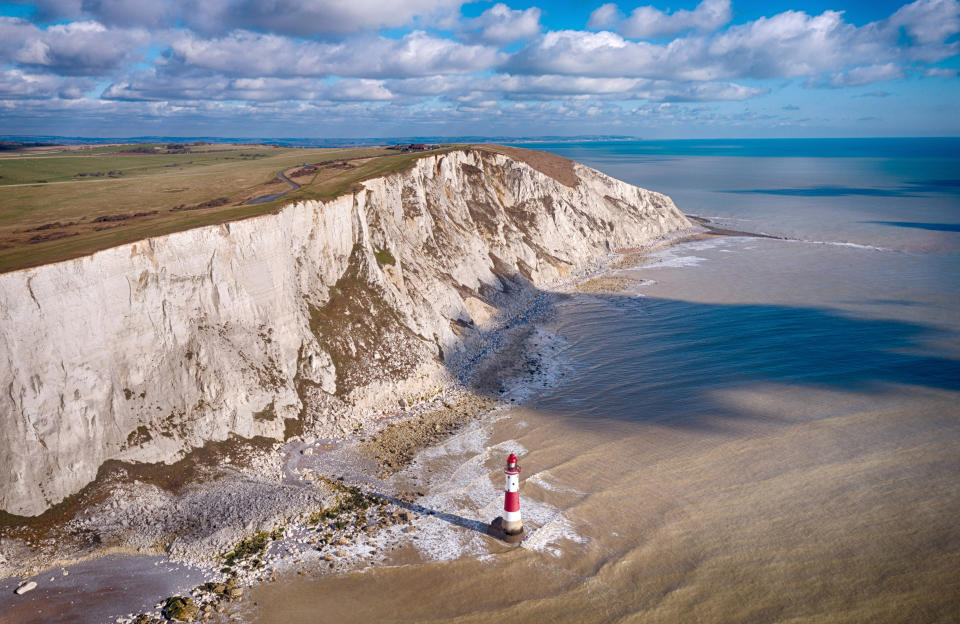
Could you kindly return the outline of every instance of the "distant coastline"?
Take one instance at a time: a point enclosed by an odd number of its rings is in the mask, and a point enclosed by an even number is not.
[[[285,147],[359,147],[415,143],[528,143],[551,142],[565,143],[588,142],[637,141],[642,139],[632,136],[604,135],[548,136],[522,137],[465,135],[461,136],[411,136],[342,138],[252,137],[190,136],[168,136],[164,135],[127,137],[85,137],[50,135],[9,135],[0,135],[0,143],[18,143],[32,145],[95,145],[182,142],[198,142],[273,145]]]
[[[619,135],[533,136],[409,136],[340,138],[252,137],[176,136],[98,137],[74,137],[51,135],[8,135],[0,135],[0,145],[14,143],[29,145],[98,145],[181,142],[186,143],[211,143],[309,148],[346,148],[418,143],[459,144],[498,144],[512,146],[530,146],[542,151],[567,150],[574,148],[605,151],[607,145],[614,144],[631,155],[696,156],[793,157],[896,158],[953,158],[960,153],[960,137],[890,137],[800,138],[726,138],[658,139]]]

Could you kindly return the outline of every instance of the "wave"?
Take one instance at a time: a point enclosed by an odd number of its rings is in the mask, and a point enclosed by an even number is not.
[[[888,248],[872,245],[840,241],[824,241],[788,238],[784,238],[783,241],[809,244],[845,247],[875,251],[890,252],[895,252],[896,250]]]

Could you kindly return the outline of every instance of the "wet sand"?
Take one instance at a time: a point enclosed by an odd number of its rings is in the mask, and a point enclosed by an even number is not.
[[[138,612],[152,610],[158,598],[185,592],[204,580],[201,571],[174,564],[159,556],[139,556],[109,555],[70,566],[68,576],[59,568],[49,569],[36,577],[38,587],[20,597],[13,592],[19,584],[18,578],[0,579],[0,624],[61,624],[111,622],[118,616],[117,605],[122,604],[128,609]]]
[[[943,356],[944,340],[931,340],[928,327],[913,324],[907,310],[899,321],[863,313],[863,295],[848,286],[865,250],[816,248],[845,287],[826,291],[822,266],[799,255],[794,242],[741,240],[711,248],[701,241],[653,258],[644,267],[620,273],[646,285],[619,294],[583,293],[568,297],[545,328],[567,341],[558,359],[569,361],[569,381],[491,422],[462,431],[410,467],[433,467],[424,501],[467,520],[488,521],[499,511],[503,456],[514,450],[522,456],[521,494],[528,539],[515,549],[453,523],[422,519],[402,557],[387,558],[383,566],[332,577],[288,576],[254,589],[247,622],[313,622],[319,613],[335,621],[434,622],[544,621],[567,622],[956,622],[960,607],[960,454],[960,386],[957,362]],[[683,269],[691,252],[718,266],[724,252],[735,254],[738,263],[763,267],[765,271]],[[818,308],[835,297],[856,298],[857,315]],[[869,256],[878,280],[886,279],[885,261],[902,272],[904,258]]]
[[[252,596],[261,605],[250,617],[257,622],[307,622],[318,612],[339,621],[489,621],[503,617],[525,621],[606,622],[740,621],[923,622],[956,621],[960,536],[956,523],[957,428],[949,396],[923,397],[929,408],[919,415],[906,406],[830,417],[788,417],[787,412],[806,412],[807,395],[772,389],[738,397],[745,407],[772,415],[745,423],[726,423],[707,430],[607,423],[586,433],[576,419],[523,410],[494,434],[535,450],[524,456],[523,497],[560,507],[587,543],[562,541],[556,555],[488,544],[492,559],[465,557],[452,562],[407,564],[317,580],[298,577],[259,587]],[[835,404],[836,397],[821,396],[825,405]],[[531,482],[531,477],[543,479],[547,488]]]

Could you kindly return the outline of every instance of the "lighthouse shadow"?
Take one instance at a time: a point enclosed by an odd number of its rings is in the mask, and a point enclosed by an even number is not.
[[[488,534],[490,528],[490,524],[480,521],[471,519],[455,514],[434,509],[391,495],[380,493],[372,493],[377,497],[409,511],[420,516],[427,517],[432,517],[466,529],[472,530],[484,534]]]

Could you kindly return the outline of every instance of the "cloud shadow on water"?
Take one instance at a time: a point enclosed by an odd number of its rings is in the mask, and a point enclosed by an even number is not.
[[[576,384],[576,389],[536,398],[528,407],[586,419],[618,419],[690,427],[716,427],[723,418],[749,416],[720,403],[716,392],[765,385],[792,386],[864,393],[882,393],[898,385],[960,392],[960,360],[936,353],[933,344],[949,336],[947,331],[905,321],[861,318],[827,309],[753,304],[719,304],[607,294],[603,295],[554,295],[557,304],[564,307],[556,322],[560,334],[571,342],[565,353],[575,367],[563,383]],[[498,379],[529,367],[529,362],[508,361],[478,373],[471,382],[476,391],[496,396],[494,389],[509,384]]]
[[[863,223],[886,225],[896,227],[918,229],[933,231],[950,232],[960,232],[960,224],[942,223],[929,223],[917,222],[895,221],[864,221]]]
[[[909,182],[899,187],[870,187],[828,186],[793,188],[747,189],[728,190],[724,192],[738,194],[759,194],[802,197],[833,197],[854,196],[910,198],[918,197],[922,194],[960,194],[960,180],[948,179],[939,179],[935,180],[920,180]]]

